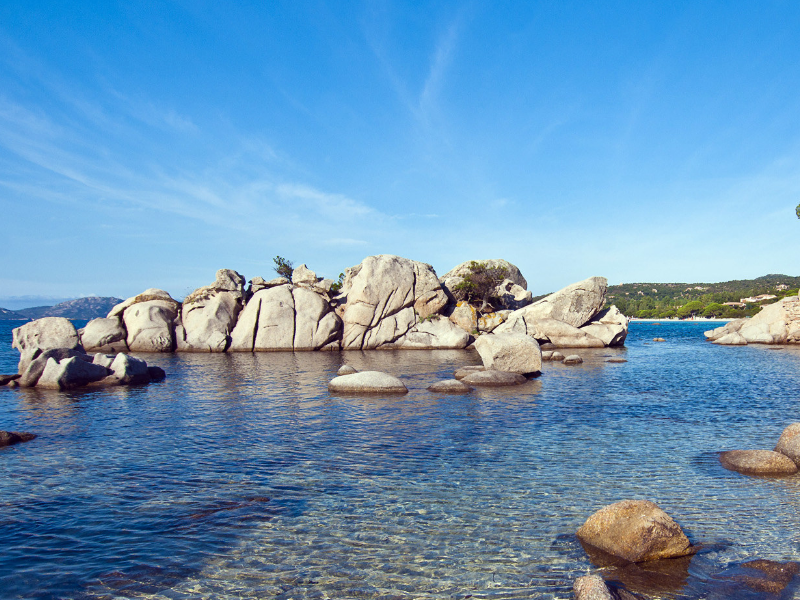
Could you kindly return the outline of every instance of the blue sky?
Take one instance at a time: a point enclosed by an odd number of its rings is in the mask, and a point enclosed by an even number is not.
[[[793,212],[800,199],[800,6],[791,2],[199,2],[11,2],[0,4],[0,213],[2,217],[0,300],[13,296],[131,295],[158,286],[179,297],[211,281],[217,268],[235,268],[247,278],[272,276],[272,257],[279,254],[329,277],[373,254],[392,253],[431,263],[440,275],[463,260],[503,257],[520,266],[534,293],[544,293],[595,274],[616,283],[640,281],[717,281],[776,273],[799,275],[800,223]]]

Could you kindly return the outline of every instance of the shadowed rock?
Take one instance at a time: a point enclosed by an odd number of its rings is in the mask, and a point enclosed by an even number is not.
[[[748,475],[781,476],[792,475],[798,472],[798,467],[792,459],[785,455],[778,452],[766,450],[734,450],[723,452],[719,455],[720,462],[724,468]]]
[[[487,369],[526,374],[540,372],[542,360],[540,347],[536,340],[526,335],[517,333],[505,333],[503,334],[489,334],[481,336],[475,341],[475,347]]]
[[[15,381],[22,376],[18,374],[12,374],[10,375],[0,375],[0,386],[4,386],[8,384],[13,381]]]
[[[563,364],[570,365],[575,365],[583,363],[583,359],[578,355],[570,355],[563,359]]]
[[[4,447],[18,443],[25,442],[35,439],[37,437],[35,434],[24,432],[20,432],[0,431],[0,447]]]
[[[339,376],[348,375],[353,374],[358,372],[355,368],[349,365],[343,365],[338,369],[337,374]]]
[[[486,367],[482,365],[471,365],[469,366],[465,366],[460,368],[454,372],[454,378],[457,380],[462,380],[467,376],[473,373],[478,372],[485,371]]]

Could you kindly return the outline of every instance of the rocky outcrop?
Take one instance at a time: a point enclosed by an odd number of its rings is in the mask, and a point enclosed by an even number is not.
[[[724,345],[742,345],[750,343],[777,344],[795,344],[800,343],[800,298],[796,296],[791,296],[773,304],[763,307],[760,312],[751,318],[740,319],[732,321],[723,326],[704,333],[707,339],[717,344]]]
[[[187,296],[182,303],[180,324],[176,324],[176,345],[178,351],[223,352],[230,346],[231,334],[243,305],[245,279],[238,272],[228,269],[222,269],[216,272],[215,282],[196,290]]]
[[[329,384],[329,391],[335,393],[373,393],[404,394],[408,392],[407,388],[398,378],[382,372],[374,371],[365,371],[352,374],[335,377]]]
[[[397,346],[405,345],[401,338],[412,331],[421,320],[439,313],[447,305],[448,299],[431,265],[391,255],[379,255],[366,258],[360,265],[347,269],[340,297],[344,300],[339,309],[343,322],[342,349],[374,349],[391,344]],[[419,347],[413,339],[406,347]]]
[[[792,459],[782,453],[766,450],[734,450],[720,453],[719,458],[720,462],[724,468],[744,474],[751,475],[771,476],[792,475],[798,472],[798,467]]]
[[[46,317],[28,323],[12,330],[12,347],[17,349],[20,353],[20,358],[18,372],[22,373],[26,371],[31,361],[46,351],[61,348],[73,350],[78,349],[82,350],[78,333],[76,329],[68,319],[61,317]]]
[[[145,361],[122,353],[115,355],[98,354],[90,355],[76,349],[50,349],[32,361],[20,380],[22,386],[48,389],[67,390],[92,386],[109,386],[142,384],[163,378],[158,371],[151,371],[152,367],[148,367]]]
[[[583,543],[629,562],[639,562],[686,556],[696,551],[677,523],[653,502],[638,500],[624,500],[604,507],[590,516],[577,532],[578,539]]]
[[[607,286],[605,278],[594,277],[567,287],[528,306],[505,315],[505,322],[495,328],[494,333],[503,333],[514,332],[528,335],[547,347],[570,348],[586,348],[624,345],[628,329],[628,319],[614,306],[602,312]]]
[[[518,333],[504,333],[500,334],[489,334],[478,337],[475,343],[475,347],[487,369],[491,369],[522,374],[536,373],[541,371],[542,358],[539,344],[532,337]]]
[[[123,326],[120,317],[116,317],[92,319],[84,328],[78,331],[81,343],[85,350],[93,352],[125,352],[129,350],[126,343],[127,333]]]
[[[231,335],[230,351],[306,350],[338,349],[338,341],[341,330],[341,321],[332,308],[326,297],[310,289],[289,284],[285,284],[274,287],[265,288],[253,295],[241,313]]]

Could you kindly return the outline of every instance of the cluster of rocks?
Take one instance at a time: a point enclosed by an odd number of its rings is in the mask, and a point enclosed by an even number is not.
[[[800,296],[791,296],[773,304],[765,306],[760,312],[753,317],[734,320],[721,327],[705,332],[706,338],[716,344],[723,345],[746,345],[750,343],[771,344],[800,344]]]
[[[14,329],[12,345],[20,351],[20,358],[17,374],[0,376],[2,384],[14,387],[33,387],[64,390],[89,386],[100,387],[141,384],[163,379],[165,375],[162,369],[150,366],[144,361],[121,352],[114,354],[99,353],[88,354],[80,342],[78,332],[68,319],[61,317],[45,317]]]
[[[456,301],[451,291],[469,271],[469,262],[461,264],[439,279],[431,265],[392,255],[371,256],[345,271],[342,288],[334,292],[332,280],[320,278],[304,264],[293,270],[291,279],[280,277],[268,281],[256,276],[247,285],[240,273],[227,269],[218,270],[214,283],[196,290],[179,303],[164,290],[150,289],[115,306],[105,318],[92,320],[79,333],[81,343],[88,352],[201,352],[297,350],[360,350],[393,348],[464,349],[478,337],[493,333],[522,333],[547,347],[597,347],[623,345],[627,332],[627,319],[614,307],[604,311],[607,287],[606,279],[595,276],[534,302],[519,268],[503,260],[483,261],[504,266],[509,275],[495,291],[504,309],[480,315],[472,305]]]
[[[776,445],[774,450],[733,450],[720,453],[719,458],[721,465],[727,469],[748,475],[769,476],[785,476],[797,474],[800,464],[800,423],[792,423],[784,429]]]
[[[655,503],[644,500],[623,500],[602,508],[590,516],[577,531],[576,535],[592,563],[601,569],[605,578],[598,574],[592,574],[577,578],[572,586],[575,600],[642,600],[646,597],[630,591],[624,587],[629,581],[638,593],[651,581],[659,598],[665,587],[673,593],[685,586],[690,575],[688,570],[690,558],[702,548],[692,544],[679,525]],[[779,562],[758,559],[729,567],[713,576],[714,586],[724,592],[719,597],[741,597],[744,588],[777,596],[785,591],[794,581],[800,570],[800,562]]]

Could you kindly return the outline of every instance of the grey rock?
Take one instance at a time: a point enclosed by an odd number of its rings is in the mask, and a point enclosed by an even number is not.
[[[740,346],[747,345],[747,341],[738,331],[734,331],[718,338],[713,340],[712,343],[719,345],[729,345]]]
[[[608,309],[602,311],[589,322],[579,329],[604,342],[604,346],[613,347],[624,345],[628,332],[628,319],[618,309],[614,304]]]
[[[373,393],[404,394],[408,392],[407,388],[398,378],[382,372],[374,371],[365,371],[352,374],[335,377],[329,384],[329,391],[335,393]]]
[[[449,316],[450,321],[468,333],[478,332],[478,317],[476,308],[472,306],[466,301],[462,301],[457,303]]]
[[[24,370],[20,374],[19,385],[22,387],[32,387],[36,385],[45,369],[49,359],[53,359],[58,362],[68,358],[74,357],[91,362],[92,358],[86,355],[82,349],[58,348],[44,351],[26,364]]]
[[[128,351],[126,340],[127,334],[119,317],[112,317],[110,318],[99,318],[89,321],[83,329],[79,330],[80,340],[85,350],[92,352],[124,352]]]
[[[518,313],[522,311],[517,311],[509,316],[506,322],[495,330],[495,333],[508,333],[513,332],[527,335],[535,339],[542,344],[548,343],[560,348],[582,348],[605,347],[604,341],[595,337],[588,332],[564,322],[549,318],[540,318],[532,319]]]
[[[44,370],[36,383],[36,387],[64,390],[82,387],[92,382],[105,378],[109,373],[105,367],[87,361],[77,356],[57,361],[52,357],[47,359]]]
[[[506,260],[502,259],[483,259],[485,260],[466,261],[458,265],[446,273],[440,278],[440,282],[449,289],[453,289],[453,287],[462,281],[465,276],[470,273],[470,266],[471,262],[484,263],[491,267],[504,267],[508,270],[507,279],[524,290],[528,287],[527,282],[520,272],[519,268]]]
[[[338,369],[337,374],[339,376],[348,375],[353,374],[358,372],[355,368],[349,365],[343,365]]]
[[[517,310],[531,304],[532,300],[532,293],[510,279],[505,279],[497,288],[496,294],[504,308],[512,311]]]
[[[60,348],[82,350],[79,337],[76,329],[68,319],[61,317],[45,317],[28,323],[12,330],[12,347],[17,349],[20,353],[20,358],[18,372],[23,373],[27,368],[29,362],[45,351]]]
[[[175,322],[178,316],[180,305],[173,300],[157,299],[134,303],[125,309],[122,316],[127,334],[127,347],[134,352],[172,352],[175,348]]]
[[[570,355],[563,359],[563,364],[570,365],[583,364],[583,359],[578,355]]]
[[[114,359],[109,368],[114,376],[123,384],[137,384],[148,383],[150,379],[147,363],[143,360],[120,353]]]
[[[315,272],[311,271],[305,264],[303,264],[293,270],[292,277],[292,283],[295,285],[299,285],[303,284],[308,285],[316,284],[317,280],[317,276]]]
[[[528,380],[523,375],[516,373],[486,369],[487,370],[472,372],[459,380],[468,385],[491,387],[501,387],[519,385],[524,383]]]
[[[452,379],[448,380],[443,380],[433,384],[427,388],[430,391],[438,393],[468,393],[471,389],[469,386],[456,379]]]
[[[677,523],[653,502],[640,500],[624,500],[604,507],[589,517],[577,532],[577,536],[583,543],[630,562],[640,562],[691,555],[696,551]]]
[[[607,288],[607,280],[602,277],[593,277],[571,285],[542,299],[512,313],[508,320],[509,323],[521,319],[527,322],[535,321],[539,319],[552,319],[571,325],[576,328],[583,326],[599,313],[604,305]]]
[[[430,265],[391,255],[379,255],[365,258],[360,265],[347,269],[341,294],[346,300],[340,309],[343,322],[342,349],[373,349],[393,343],[410,331],[422,319],[438,313],[446,306],[448,298]]]
[[[553,352],[550,359],[552,362],[563,362],[565,358],[563,354],[561,352],[557,351],[553,351]]]
[[[487,369],[525,374],[526,373],[535,373],[541,371],[542,360],[540,347],[536,340],[526,335],[517,333],[503,333],[481,335],[475,342],[475,347]]]
[[[470,335],[446,318],[433,316],[430,320],[417,323],[409,331],[394,342],[390,346],[408,349],[463,349],[470,343]]]
[[[764,306],[761,311],[751,318],[734,320],[719,328],[705,332],[706,337],[710,340],[723,345],[743,345],[741,340],[747,343],[786,344],[795,344],[800,343],[800,299],[796,296],[790,296],[770,305]]]
[[[138,303],[146,302],[154,300],[161,300],[178,304],[166,291],[155,288],[150,288],[138,295],[127,299],[123,302],[113,307],[107,316],[110,317],[122,316],[126,309]]]
[[[796,474],[799,469],[792,459],[782,453],[766,450],[734,450],[723,452],[719,455],[720,462],[724,468],[741,473],[749,475],[775,476]]]

